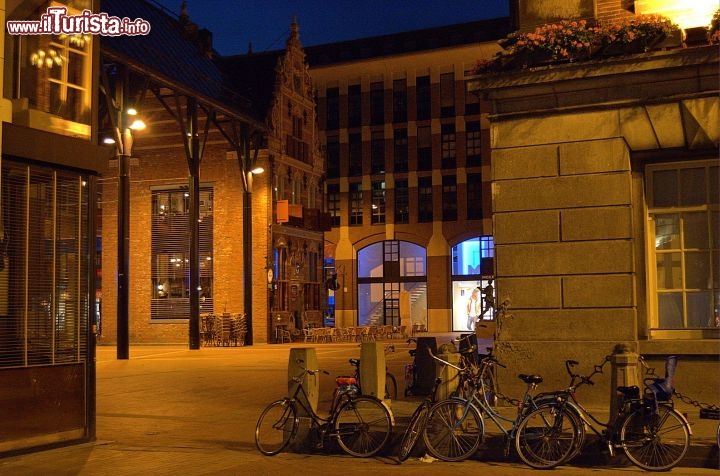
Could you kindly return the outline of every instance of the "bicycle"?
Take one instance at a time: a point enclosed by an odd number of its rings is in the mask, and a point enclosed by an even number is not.
[[[442,380],[436,377],[431,393],[423,399],[419,406],[414,411],[410,418],[408,425],[405,430],[400,441],[400,448],[398,458],[399,462],[405,462],[415,447],[420,435],[423,431],[426,423],[430,408],[436,403],[436,398],[437,388]]]
[[[292,397],[287,397],[274,401],[265,408],[258,419],[255,432],[256,447],[263,455],[272,456],[284,450],[297,433],[299,424],[298,411],[300,410],[310,418],[311,428],[319,433],[319,443],[317,447],[322,448],[326,438],[334,438],[345,453],[358,457],[370,457],[379,452],[390,440],[392,427],[392,418],[386,406],[376,397],[359,395],[350,388],[346,388],[339,399],[332,404],[329,417],[323,418],[316,413],[308,402],[308,398],[303,382],[306,375],[314,377],[322,371],[303,368],[304,361],[299,358],[296,362],[303,371],[298,375],[291,378],[296,385]]]
[[[487,415],[503,434],[505,439],[505,456],[509,455],[511,444],[514,440],[516,450],[521,460],[531,467],[539,469],[549,469],[561,464],[572,450],[578,431],[574,420],[563,418],[556,408],[549,406],[541,408],[535,405],[532,393],[543,380],[539,375],[530,375],[522,374],[518,376],[527,386],[524,396],[518,405],[518,410],[514,419],[504,417],[487,402],[483,381],[479,376],[489,367],[496,366],[505,367],[492,356],[487,356],[481,360],[481,371],[470,379],[467,374],[468,392],[464,396],[445,399],[432,406],[429,412],[423,433],[423,439],[429,453],[436,458],[446,461],[461,461],[470,457],[477,451],[483,439],[485,428],[483,415]],[[445,361],[433,355],[432,357],[444,365],[449,365],[464,374],[470,371]],[[511,427],[507,430],[502,422],[511,422]]]
[[[360,384],[360,359],[352,358],[348,362],[355,368],[353,376],[341,376],[337,379],[344,379],[341,381],[337,381],[342,385],[351,385],[355,386],[359,394],[362,394],[362,390]],[[394,375],[390,372],[388,367],[386,366],[384,399],[397,400],[397,383]],[[384,347],[385,354],[395,352],[395,347],[392,343]],[[337,398],[334,394],[333,401]]]
[[[602,373],[604,365],[610,360],[607,356],[601,365],[597,365],[589,376],[576,375],[571,369],[579,363],[571,359],[565,362],[566,370],[570,376],[570,385],[563,391],[538,396],[541,408],[555,407],[559,413],[579,423],[580,432],[573,448],[566,461],[570,460],[580,453],[583,445],[587,428],[597,435],[612,457],[617,449],[621,449],[633,464],[647,471],[666,471],[674,467],[682,460],[690,445],[691,430],[689,424],[683,415],[675,410],[671,398],[674,390],[671,385],[672,375],[668,372],[665,379],[654,377],[644,378],[645,391],[641,397],[639,386],[622,386],[617,388],[619,398],[617,416],[607,423],[602,423],[576,399],[576,390],[584,384],[593,385],[592,377]],[[671,355],[666,364],[668,369],[673,369],[677,358]]]

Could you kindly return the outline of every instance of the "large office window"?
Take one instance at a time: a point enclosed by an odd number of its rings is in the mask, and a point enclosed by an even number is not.
[[[416,78],[416,120],[427,120],[431,118],[431,89],[430,76],[422,76]]]
[[[339,88],[335,87],[326,89],[326,130],[337,130],[339,127],[340,107],[339,96]]]
[[[423,247],[409,242],[389,240],[367,246],[358,252],[358,325],[385,325],[406,326],[408,331],[413,324],[427,326],[427,277],[426,252]],[[401,314],[409,317],[412,321],[401,321]]]
[[[339,178],[341,174],[340,148],[339,137],[335,135],[330,135],[327,137],[326,152],[326,172],[328,178]]]
[[[348,195],[349,203],[349,225],[363,225],[363,201],[362,184],[359,182],[354,182],[349,184],[349,197]]]
[[[417,194],[418,202],[418,222],[433,222],[433,200],[432,181],[432,177],[418,177],[418,184]]]
[[[374,82],[370,84],[370,123],[374,125],[384,124],[384,87],[382,82]]]
[[[466,195],[467,219],[480,219],[483,217],[482,208],[482,174],[478,173],[471,173],[467,175]]]
[[[187,319],[189,315],[190,286],[189,223],[188,219],[189,207],[189,193],[181,188],[152,191],[151,283],[152,288],[151,319]],[[200,191],[199,205],[200,221],[199,225],[200,305],[201,312],[213,312],[213,190],[209,187],[202,187]]]
[[[327,210],[330,216],[331,224],[332,227],[336,227],[340,226],[341,209],[340,202],[340,189],[339,184],[327,184]]]
[[[440,111],[441,117],[451,117],[455,116],[455,84],[454,73],[446,73],[440,75]]]
[[[371,142],[370,146],[371,160],[371,175],[385,174],[385,147],[384,132],[380,130],[371,132]]]
[[[362,163],[362,137],[360,133],[351,133],[348,137],[349,141],[348,146],[348,152],[349,170],[348,175],[354,177],[361,176],[363,172]]]
[[[452,168],[456,168],[456,135],[454,122],[449,124],[441,124],[441,167],[445,169]]]
[[[646,168],[649,221],[648,225],[650,268],[651,319],[653,328],[667,330],[709,328],[720,327],[720,260],[719,256],[720,240],[720,207],[719,168],[716,160],[653,165]]]
[[[406,79],[397,79],[393,81],[393,122],[407,122],[407,84]]]
[[[396,173],[408,172],[408,145],[407,128],[394,129],[393,146],[393,171]]]
[[[395,180],[394,199],[394,222],[397,224],[405,224],[409,223],[409,199],[408,180],[405,179],[401,180]]]
[[[361,126],[361,110],[362,112],[361,103],[361,85],[349,85],[348,88],[347,104],[348,108],[348,128],[357,127]]]
[[[371,224],[380,224],[385,223],[385,199],[386,195],[385,190],[385,181],[372,181],[371,214]]]
[[[453,221],[457,220],[457,190],[456,175],[444,175],[442,178],[442,217],[443,221]]]
[[[493,280],[494,241],[492,236],[478,236],[464,241],[452,247],[451,252],[453,316],[453,331],[466,331],[475,329],[475,318],[468,315],[468,308],[474,306],[476,316],[480,316],[482,320],[494,320],[494,308],[488,304],[487,299],[493,299],[495,295]],[[478,303],[475,296],[480,298]]]
[[[417,128],[417,171],[427,171],[432,170],[432,147],[431,128],[428,126],[421,126]]]
[[[466,124],[466,167],[481,166],[481,130],[479,121],[468,121]]]

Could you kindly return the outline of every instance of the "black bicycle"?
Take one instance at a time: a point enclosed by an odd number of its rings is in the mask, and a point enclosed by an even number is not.
[[[304,361],[298,359],[297,364],[302,367],[302,372],[291,379],[296,385],[292,397],[285,397],[273,402],[264,409],[257,422],[255,433],[256,446],[261,453],[267,456],[275,455],[283,451],[297,434],[299,423],[298,414],[307,415],[310,419],[311,428],[319,433],[320,448],[329,437],[335,439],[342,450],[350,455],[358,457],[370,457],[379,452],[390,440],[392,428],[392,418],[388,409],[379,399],[371,396],[358,395],[351,385],[345,385],[338,399],[334,400],[329,417],[325,418],[318,415],[309,403],[303,383],[306,376],[314,378],[322,371],[303,368]]]

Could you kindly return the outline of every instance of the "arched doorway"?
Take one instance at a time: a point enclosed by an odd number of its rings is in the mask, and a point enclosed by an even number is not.
[[[358,273],[358,325],[410,325],[414,322],[427,323],[427,288],[426,251],[424,247],[409,242],[396,240],[388,240],[372,244],[358,251],[357,265]]]
[[[464,241],[452,247],[451,253],[452,265],[451,269],[452,277],[452,296],[453,316],[452,327],[453,331],[474,331],[476,320],[490,321],[494,320],[494,310],[488,301],[494,298],[495,293],[493,280],[494,272],[494,241],[492,236],[479,236]]]

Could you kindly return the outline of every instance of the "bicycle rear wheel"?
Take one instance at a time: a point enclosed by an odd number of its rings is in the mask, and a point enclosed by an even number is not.
[[[676,466],[685,455],[690,445],[690,432],[686,420],[674,409],[660,404],[656,412],[643,408],[637,410],[630,414],[621,425],[619,437],[621,446],[632,463],[641,468],[648,471],[666,471]]]
[[[551,406],[545,406],[531,412],[522,419],[515,433],[515,444],[518,455],[528,466],[538,469],[550,469],[566,461],[576,447],[575,442],[579,435],[576,420],[557,407]]]
[[[484,422],[481,415],[477,409],[466,401],[455,399],[448,399],[437,403],[430,410],[423,434],[423,439],[428,452],[434,457],[446,461],[462,461],[473,455],[477,450],[482,440],[484,432]]]
[[[334,415],[334,428],[339,446],[347,453],[353,456],[362,457],[372,456],[381,450],[389,440],[391,435],[392,421],[390,414],[386,406],[377,399],[366,396],[352,398],[343,403]]]
[[[264,409],[260,416],[256,425],[255,436],[256,447],[263,455],[272,456],[281,452],[295,435],[298,427],[298,421],[296,417],[296,410],[294,404],[288,399],[284,399],[273,402]]]
[[[398,458],[400,462],[406,461],[413,449],[416,445],[417,441],[425,426],[429,412],[430,404],[428,401],[423,401],[412,414],[408,425],[402,436]]]

